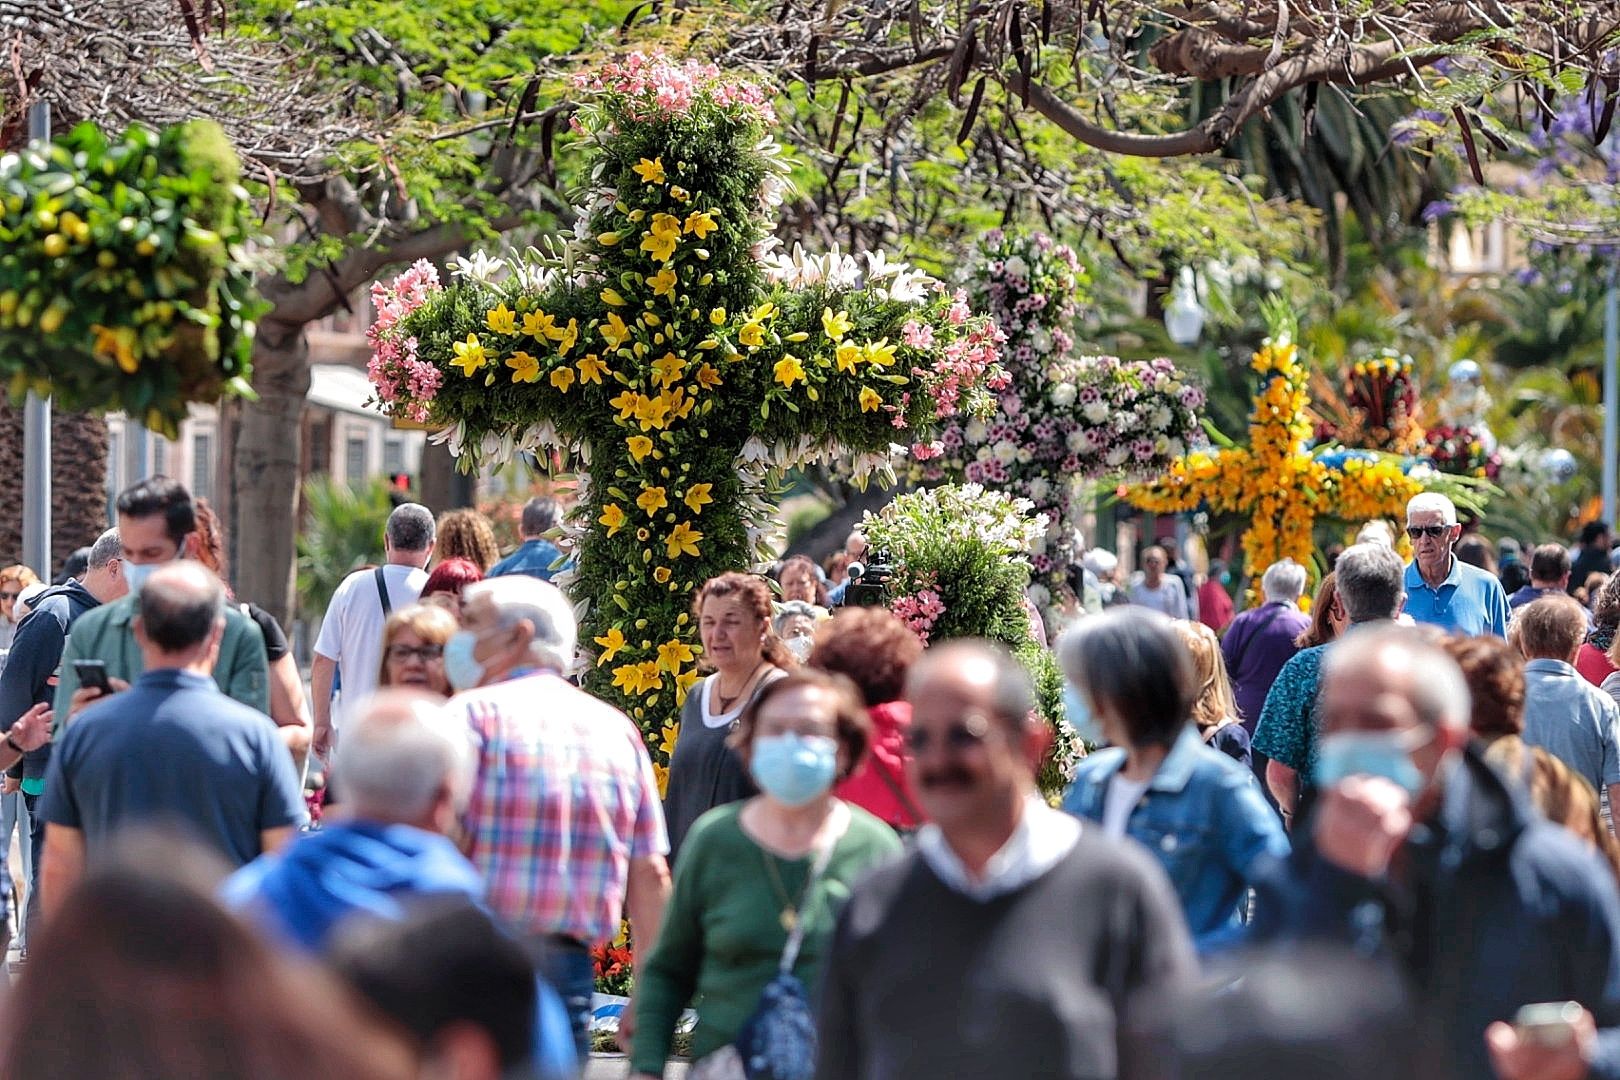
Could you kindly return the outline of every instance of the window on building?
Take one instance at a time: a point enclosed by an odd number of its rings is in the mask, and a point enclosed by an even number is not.
[[[395,437],[385,438],[383,449],[383,472],[390,476],[406,471],[405,462],[404,444],[402,439]]]
[[[115,512],[115,502],[117,494],[124,487],[125,463],[124,456],[126,452],[123,427],[118,425],[109,424],[106,487],[108,512],[110,520]]]
[[[216,465],[214,451],[214,436],[212,432],[198,432],[193,435],[191,445],[191,490],[194,496],[205,498],[212,502],[214,497]]]
[[[167,475],[169,470],[170,452],[170,445],[168,440],[154,434],[150,436],[151,454],[151,467],[147,475]]]
[[[367,462],[367,440],[364,435],[349,434],[346,439],[345,466],[345,478],[351,489],[358,491],[364,484],[368,475]]]

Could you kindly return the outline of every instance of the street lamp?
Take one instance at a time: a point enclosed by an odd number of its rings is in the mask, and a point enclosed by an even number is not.
[[[1186,347],[1194,345],[1198,340],[1207,315],[1198,300],[1193,270],[1189,267],[1182,267],[1170,302],[1164,310],[1164,323],[1170,339],[1179,346]]]

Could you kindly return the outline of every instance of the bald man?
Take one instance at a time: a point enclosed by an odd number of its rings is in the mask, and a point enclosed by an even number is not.
[[[1382,952],[1403,967],[1427,1006],[1438,1039],[1425,1076],[1464,1078],[1620,1077],[1620,924],[1620,901],[1611,872],[1588,845],[1530,812],[1521,794],[1487,765],[1468,731],[1470,695],[1456,664],[1415,630],[1396,627],[1354,630],[1330,652],[1324,664],[1317,780],[1321,791],[1315,811],[1296,829],[1296,852],[1277,880],[1261,888],[1259,938],[1336,940],[1364,954]],[[1509,1023],[1524,1004],[1577,1001],[1585,1008],[1559,1044],[1523,1040]]]
[[[930,823],[919,831],[915,850],[858,885],[840,919],[823,981],[818,1078],[878,1080],[950,1075],[954,1080],[1131,1075],[1142,1045],[1133,1004],[1178,985],[1194,968],[1191,942],[1175,895],[1158,864],[1139,849],[1109,838],[1048,807],[1036,791],[1035,774],[1051,739],[1046,724],[1030,715],[1034,697],[1027,673],[1008,653],[986,643],[957,642],[932,648],[911,670],[906,696],[912,707],[908,776]]]

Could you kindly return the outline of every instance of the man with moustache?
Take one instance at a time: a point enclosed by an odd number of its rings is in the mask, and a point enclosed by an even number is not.
[[[823,1080],[901,1080],[939,1075],[961,1080],[1134,1077],[1148,1073],[1147,1004],[1191,976],[1194,953],[1175,895],[1159,866],[1137,847],[1121,844],[1044,804],[1035,787],[1036,770],[1051,739],[1048,727],[1035,715],[1029,678],[1012,656],[985,642],[954,642],[931,649],[910,671],[909,778],[931,823],[919,831],[915,850],[857,885],[839,920],[822,987],[817,1076]]]

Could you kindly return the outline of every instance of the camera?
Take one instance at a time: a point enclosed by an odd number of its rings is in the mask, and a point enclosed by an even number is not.
[[[875,559],[870,563],[852,562],[848,568],[850,579],[845,591],[844,605],[849,606],[872,607],[883,606],[885,589],[893,574],[893,568],[884,561]]]

